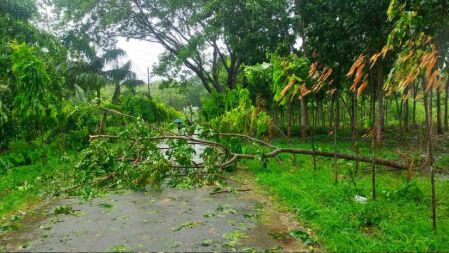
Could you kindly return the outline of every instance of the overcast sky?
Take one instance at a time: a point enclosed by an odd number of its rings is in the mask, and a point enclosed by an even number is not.
[[[151,81],[155,81],[155,77],[151,77],[152,66],[158,62],[158,57],[164,50],[162,46],[156,43],[152,43],[144,41],[136,40],[127,40],[123,38],[120,38],[117,45],[120,48],[126,51],[127,57],[132,63],[132,70],[136,73],[138,78],[146,82],[147,80],[147,68],[150,67],[150,73]]]

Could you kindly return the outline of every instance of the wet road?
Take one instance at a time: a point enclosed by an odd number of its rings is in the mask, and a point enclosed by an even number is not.
[[[130,192],[119,194],[112,194],[86,203],[77,198],[60,200],[42,209],[40,218],[34,219],[19,230],[5,235],[0,240],[1,251],[65,252],[106,251],[187,251],[191,252],[218,251],[303,251],[307,248],[294,238],[282,237],[292,228],[288,221],[282,219],[282,215],[266,209],[266,202],[253,193],[237,194],[224,194],[210,195],[211,188],[191,190],[167,189],[160,191],[144,192]],[[74,210],[72,214],[54,214],[54,210],[62,206]]]

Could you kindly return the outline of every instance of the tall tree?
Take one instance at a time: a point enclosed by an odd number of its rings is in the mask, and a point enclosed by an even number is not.
[[[79,48],[77,49],[84,51],[84,57],[80,58],[75,61],[70,62],[67,80],[72,86],[77,85],[85,92],[92,91],[96,92],[97,99],[97,103],[101,103],[101,88],[109,83],[115,84],[115,89],[112,100],[113,103],[118,103],[121,92],[121,86],[133,86],[142,83],[142,81],[136,80],[136,75],[131,70],[131,63],[127,62],[121,66],[118,65],[118,59],[126,54],[122,49],[116,49],[108,50],[101,55],[97,56],[96,50],[91,48],[87,49]],[[108,69],[107,65],[113,65],[113,67]]]
[[[256,60],[264,58],[267,50],[273,51],[279,48],[290,49],[293,40],[290,32],[291,28],[288,1],[284,0],[277,1],[265,0],[258,1],[248,0],[235,0],[213,1],[191,0],[186,1],[172,0],[133,0],[129,1],[95,0],[52,0],[64,16],[67,21],[75,23],[76,29],[88,32],[100,42],[107,44],[113,43],[113,38],[123,37],[149,41],[161,44],[168,51],[161,60],[163,65],[169,68],[181,65],[197,75],[205,87],[210,92],[236,88],[237,78],[243,63],[252,63]],[[213,71],[219,69],[218,64],[225,69],[224,82],[218,78],[214,78]]]
[[[8,144],[9,139],[21,132],[22,128],[32,121],[39,122],[43,117],[54,118],[56,110],[52,110],[58,106],[60,97],[61,87],[64,83],[62,76],[65,72],[66,52],[55,37],[36,28],[31,21],[37,16],[37,8],[34,0],[9,0],[0,2],[0,149]],[[27,103],[30,107],[29,112],[25,113],[22,109]],[[49,126],[44,124],[37,124],[41,128]],[[39,78],[35,77],[33,81],[32,75],[39,75]],[[27,117],[17,117],[23,113]],[[43,109],[39,106],[45,106],[47,110]],[[55,94],[58,99],[53,99]],[[46,77],[51,77],[49,81]]]
[[[350,2],[342,0],[331,1],[327,0],[307,1],[306,0],[296,1],[298,8],[304,9],[296,12],[304,15],[299,18],[302,22],[300,31],[303,30],[305,52],[314,52],[313,57],[317,61],[332,67],[333,71],[334,86],[336,89],[335,102],[339,108],[340,99],[345,105],[346,103],[342,100],[346,92],[349,99],[353,100],[352,92],[350,92],[350,83],[345,80],[344,75],[358,56],[362,53],[374,53],[381,49],[383,46],[391,26],[387,21],[388,0],[375,1],[359,0]],[[375,90],[379,90],[377,93],[378,101],[383,99],[383,94],[382,90],[384,79],[383,71],[383,66],[378,66],[378,75],[373,78],[376,80]],[[378,126],[381,130],[383,113],[383,104],[381,100],[378,106]],[[355,133],[356,111],[348,108],[351,115],[353,133]],[[336,111],[334,118],[337,126],[340,124],[340,112]],[[381,142],[382,131],[376,131],[378,132],[378,141]],[[386,61],[381,65],[386,65]]]

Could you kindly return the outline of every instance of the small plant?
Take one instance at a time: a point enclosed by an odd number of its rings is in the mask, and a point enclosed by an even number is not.
[[[75,212],[71,206],[61,205],[63,206],[60,206],[54,209],[53,214],[56,215],[64,214],[65,215],[73,215]]]
[[[292,230],[294,231],[290,231],[289,234],[291,237],[299,239],[303,241],[305,245],[310,246],[316,245],[316,241],[311,238],[309,234],[301,230]]]
[[[114,252],[125,252],[129,251],[129,249],[127,245],[117,245],[112,247],[107,251]]]
[[[424,198],[424,194],[415,181],[411,181],[404,184],[398,189],[393,191],[385,191],[383,192],[386,196],[388,199],[399,200],[408,200],[413,201],[418,203],[422,201]]]
[[[13,225],[7,224],[9,225],[0,225],[0,234],[3,233],[17,229],[18,228],[14,225]]]
[[[206,239],[201,242],[201,246],[206,247],[208,247],[213,244],[213,241],[209,239]]]
[[[223,236],[227,241],[225,244],[226,247],[230,248],[234,248],[240,240],[246,236],[242,231],[238,230],[235,230],[224,234]]]
[[[179,226],[175,228],[173,228],[173,231],[177,232],[178,231],[182,231],[180,230],[187,228],[191,228],[189,229],[196,227],[200,225],[204,225],[204,222],[193,222],[189,221],[189,222],[184,223]]]
[[[112,209],[113,207],[113,205],[108,203],[101,203],[98,205],[102,208],[108,209]]]

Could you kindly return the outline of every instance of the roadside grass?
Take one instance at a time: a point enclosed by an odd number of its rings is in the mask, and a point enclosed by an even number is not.
[[[449,202],[449,182],[440,177],[437,181],[436,187],[438,210],[437,232],[433,234],[431,223],[431,205],[430,178],[425,175],[415,175],[413,181],[408,184],[405,172],[390,172],[381,167],[377,167],[377,201],[372,201],[371,196],[371,166],[361,164],[359,175],[354,177],[354,162],[338,160],[337,164],[339,169],[339,182],[335,183],[334,159],[317,157],[317,171],[313,170],[312,160],[311,156],[296,156],[296,161],[292,161],[292,155],[281,155],[282,161],[271,160],[266,169],[257,161],[244,161],[243,164],[250,168],[255,175],[257,182],[278,199],[280,203],[290,208],[296,212],[300,221],[315,232],[317,240],[325,251],[370,252],[449,251]],[[400,159],[392,147],[402,148],[399,143],[390,143],[376,156],[388,159]],[[323,150],[334,150],[333,142],[328,140],[332,138],[323,136],[317,138],[316,146]],[[352,142],[339,140],[338,145],[338,152],[353,153]],[[361,154],[370,155],[368,143],[361,143],[362,148]],[[290,145],[295,147],[310,148],[310,144],[303,145],[296,142]],[[361,203],[355,200],[356,195],[367,198],[366,203]],[[288,146],[284,140],[275,142],[281,146]]]
[[[73,183],[73,176],[74,172],[72,166],[75,157],[75,153],[65,153],[60,151],[57,146],[49,145],[36,148],[24,143],[14,143],[6,153],[0,154],[0,158],[7,164],[8,169],[0,173],[0,224],[9,223],[11,215],[16,215],[19,211],[24,212],[36,205],[39,205],[48,195],[57,196],[70,187]]]

